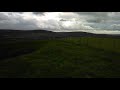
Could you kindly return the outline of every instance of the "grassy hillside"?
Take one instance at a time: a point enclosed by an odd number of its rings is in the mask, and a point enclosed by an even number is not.
[[[14,78],[18,77],[23,78],[31,78],[29,77],[35,78],[39,77],[40,78],[58,78],[66,77],[75,78],[77,77],[82,78],[100,78],[98,77],[107,78],[115,78],[120,77],[120,51],[119,47],[120,43],[119,44],[119,39],[101,38],[66,38],[68,39],[54,40],[41,40],[31,41],[25,42],[27,41],[21,42],[23,41],[17,42],[4,42],[0,44],[1,55],[0,56],[1,60],[0,61],[0,77],[3,78],[5,77]]]
[[[99,49],[108,50],[108,51],[119,52],[120,54],[120,39],[118,38],[104,38],[90,37],[83,37],[79,38],[66,38],[66,41],[75,42],[73,43],[85,45],[91,47]]]

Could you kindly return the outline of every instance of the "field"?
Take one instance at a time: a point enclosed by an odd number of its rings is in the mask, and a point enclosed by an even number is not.
[[[116,78],[120,77],[120,39],[114,38],[108,38],[83,37],[79,38],[66,38],[62,39],[44,40],[39,40],[19,41],[3,41],[0,45],[0,78]]]

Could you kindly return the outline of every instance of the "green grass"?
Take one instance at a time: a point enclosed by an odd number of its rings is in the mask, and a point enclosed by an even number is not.
[[[104,39],[98,38],[68,38],[70,39],[52,40],[39,40],[35,41],[23,42],[6,43],[0,44],[2,49],[9,50],[6,52],[11,52],[11,57],[7,58],[1,59],[0,64],[0,77],[3,78],[62,78],[66,77],[75,78],[116,78],[120,77],[120,49],[118,49],[120,44],[118,39],[116,39],[116,48],[112,48],[114,47],[110,44],[113,44],[113,39],[105,38]],[[34,49],[32,52],[28,53],[23,53],[14,57],[15,52],[18,51],[22,51],[26,49],[28,50],[30,49]],[[100,44],[98,43],[101,42]],[[7,49],[10,48],[12,49]]]

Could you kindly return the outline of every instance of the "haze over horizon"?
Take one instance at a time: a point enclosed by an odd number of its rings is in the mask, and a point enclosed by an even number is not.
[[[80,31],[96,33],[115,34],[120,34],[120,12],[0,12],[0,29],[7,29],[24,30],[28,30],[41,29],[50,30],[54,32],[69,32]]]

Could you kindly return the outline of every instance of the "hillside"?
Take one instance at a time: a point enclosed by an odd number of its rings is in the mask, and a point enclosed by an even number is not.
[[[1,40],[4,39],[17,40],[15,39],[19,40],[18,39],[26,40],[30,40],[28,39],[33,40],[31,39],[36,40],[47,39],[60,38],[75,37],[110,37],[114,38],[112,37],[116,38],[120,38],[120,35],[114,35],[100,34],[96,34],[85,32],[55,32],[44,30],[0,30],[0,38]]]
[[[94,41],[98,40],[99,42],[99,38],[91,38],[88,40],[95,42],[90,45],[90,46],[85,43],[85,42],[87,38],[83,38],[81,41],[81,38],[70,38],[72,39],[54,40],[37,40],[26,42],[16,42],[6,43],[0,44],[0,52],[1,50],[0,59],[0,78],[119,78],[120,76],[120,53],[114,52],[112,50],[120,51],[120,48],[118,47],[115,49],[108,47],[111,43],[111,39],[104,39],[105,43],[104,47]],[[119,40],[117,42],[119,47],[119,44],[120,46]]]
[[[85,32],[54,32],[43,30],[32,30],[28,31],[18,30],[0,30],[0,78],[67,78],[119,78],[120,76],[120,38],[118,34],[118,36],[114,35],[94,34]]]

